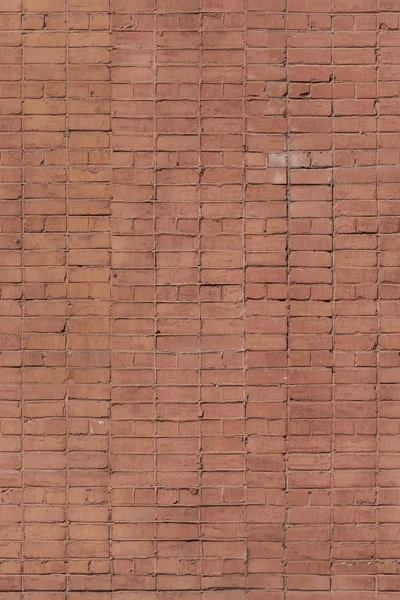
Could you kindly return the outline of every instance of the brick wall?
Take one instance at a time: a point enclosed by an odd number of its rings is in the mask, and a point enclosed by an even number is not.
[[[400,4],[393,0],[0,0],[0,335],[1,357],[0,420],[0,600],[395,600],[399,598],[400,520],[400,183],[399,150]]]

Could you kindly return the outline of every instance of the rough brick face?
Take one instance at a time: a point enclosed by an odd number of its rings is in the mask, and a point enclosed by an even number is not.
[[[394,600],[400,595],[400,307],[400,4],[393,0],[0,0],[0,577],[0,600]]]

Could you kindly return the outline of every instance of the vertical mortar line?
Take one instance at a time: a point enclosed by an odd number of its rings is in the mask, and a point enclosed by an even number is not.
[[[21,564],[20,568],[21,576],[21,595],[24,599],[25,584],[24,571],[25,543],[25,504],[24,500],[25,480],[25,411],[24,400],[25,380],[24,365],[25,361],[24,356],[24,332],[25,310],[25,279],[24,256],[25,207],[25,149],[24,126],[24,89],[25,77],[24,32],[24,16],[25,0],[23,0],[21,15],[21,59],[22,63],[21,82],[21,145],[22,155],[21,159],[22,165],[21,172],[21,242],[20,246],[21,250],[21,341],[21,373],[22,377],[21,394],[21,420],[22,424],[21,433],[21,483],[22,487],[21,508],[22,515],[21,516],[22,529],[21,544]]]
[[[154,10],[153,59],[154,89],[153,87],[154,99],[153,140],[153,150],[154,154],[153,167],[153,195],[152,199],[153,205],[153,255],[154,285],[153,304],[154,326],[153,366],[154,372],[153,383],[154,381],[154,489],[154,526],[155,586],[156,598],[159,599],[158,580],[158,553],[157,532],[158,502],[159,498],[158,489],[158,446],[157,442],[158,428],[158,399],[157,376],[157,354],[158,332],[157,307],[157,240],[156,219],[157,215],[156,211],[157,193],[157,87],[157,52],[158,0],[155,0]]]
[[[336,416],[335,407],[335,329],[336,307],[335,244],[335,139],[335,75],[334,52],[334,0],[331,0],[331,75],[332,87],[331,110],[332,129],[331,138],[332,176],[331,190],[332,194],[331,200],[332,204],[332,262],[331,266],[332,272],[332,322],[331,326],[332,356],[332,370],[331,391],[332,417],[330,471],[330,533],[329,537],[330,555],[329,569],[330,597],[332,600],[333,590],[332,580],[333,562],[333,545],[334,523],[333,515],[334,507],[333,471],[334,452]]]
[[[286,86],[286,220],[287,224],[286,245],[286,300],[287,304],[286,309],[286,345],[287,363],[286,382],[285,405],[285,419],[286,423],[285,432],[285,451],[284,455],[285,483],[285,517],[283,537],[283,572],[284,600],[288,599],[287,580],[288,573],[287,564],[287,533],[289,512],[288,501],[288,453],[289,431],[289,412],[290,390],[289,382],[290,368],[290,140],[289,94],[288,63],[288,17],[289,13],[288,0],[286,0],[285,13],[285,64]]]
[[[109,49],[110,53],[109,58],[109,76],[110,86],[109,90],[110,106],[109,159],[109,182],[110,186],[109,195],[110,202],[109,211],[109,277],[109,290],[110,294],[109,301],[109,310],[108,314],[109,318],[108,330],[109,348],[109,391],[110,393],[108,411],[108,462],[107,466],[108,474],[108,492],[107,496],[108,502],[108,518],[109,524],[108,528],[110,589],[112,594],[114,590],[114,585],[112,547],[113,534],[112,505],[112,487],[111,478],[112,474],[111,463],[111,450],[112,434],[111,430],[112,420],[112,348],[111,340],[112,330],[112,307],[113,303],[112,280],[112,182],[112,168],[113,150],[112,143],[113,141],[112,98],[112,28],[113,30],[112,19],[111,0],[108,0],[108,7],[109,29],[110,40]]]
[[[376,424],[377,422],[376,437],[375,482],[375,588],[375,595],[378,600],[379,595],[378,586],[378,564],[377,562],[378,550],[379,512],[379,497],[378,476],[379,468],[378,464],[379,456],[380,411],[380,371],[379,367],[380,353],[380,343],[381,319],[380,302],[381,298],[380,293],[380,273],[381,269],[380,240],[380,204],[379,181],[380,149],[380,119],[379,84],[380,80],[379,69],[380,31],[378,27],[378,16],[380,13],[380,0],[377,0],[376,45],[375,51],[376,67],[376,122],[377,126],[376,147],[376,189],[377,211],[377,311],[377,329],[376,352],[376,400],[377,404],[376,411]]]
[[[203,553],[202,530],[202,502],[203,498],[202,489],[203,478],[202,429],[203,408],[202,401],[202,370],[203,366],[202,355],[202,320],[201,301],[200,297],[201,291],[201,275],[202,271],[201,260],[201,236],[202,206],[201,183],[203,163],[202,158],[202,91],[203,25],[202,0],[199,0],[199,28],[200,32],[199,47],[199,89],[198,94],[199,104],[198,108],[199,122],[199,169],[198,190],[197,194],[198,202],[198,292],[197,296],[198,306],[198,319],[199,351],[198,366],[199,370],[198,377],[199,389],[198,406],[199,420],[199,428],[198,432],[199,440],[199,476],[198,480],[199,486],[198,494],[199,516],[199,526],[198,530],[199,542],[200,599],[203,599]]]
[[[65,0],[66,20],[66,72],[65,105],[66,109],[65,124],[66,136],[65,134],[66,170],[65,199],[66,203],[66,314],[65,337],[66,365],[67,380],[65,400],[65,405],[66,465],[66,476],[65,517],[66,536],[65,540],[66,550],[66,595],[68,600],[70,591],[69,586],[70,582],[69,573],[70,569],[68,553],[69,537],[69,508],[68,504],[69,482],[69,452],[68,448],[69,442],[69,398],[68,381],[69,377],[68,356],[68,333],[70,308],[69,295],[69,121],[68,117],[69,109],[69,0]]]
[[[247,53],[248,8],[247,0],[245,0],[244,9],[244,52],[243,59],[244,63],[243,68],[243,125],[244,129],[243,136],[243,179],[242,200],[243,204],[242,215],[242,233],[243,255],[243,267],[242,278],[243,295],[242,299],[243,305],[242,321],[243,329],[243,405],[244,431],[244,460],[245,464],[244,483],[244,504],[243,513],[245,537],[245,598],[248,598],[248,587],[249,583],[248,579],[248,567],[249,553],[248,542],[247,519],[247,483],[248,463],[247,440],[247,376],[246,327],[245,323],[246,309],[246,261],[247,257],[246,242],[246,193],[247,187],[246,183],[247,135]]]

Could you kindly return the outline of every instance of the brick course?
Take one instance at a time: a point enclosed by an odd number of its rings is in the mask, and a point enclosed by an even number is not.
[[[400,592],[400,437],[400,153],[400,5],[393,0],[0,0],[0,378],[0,600],[396,600]]]

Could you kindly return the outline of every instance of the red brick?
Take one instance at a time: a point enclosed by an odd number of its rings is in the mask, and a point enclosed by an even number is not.
[[[2,561],[0,596],[12,600],[76,600],[82,596],[94,600],[250,600],[369,600],[397,595],[399,441],[399,254],[398,84],[400,49],[398,10],[394,0],[149,0],[0,0],[1,55],[0,60],[0,372],[0,433]]]

